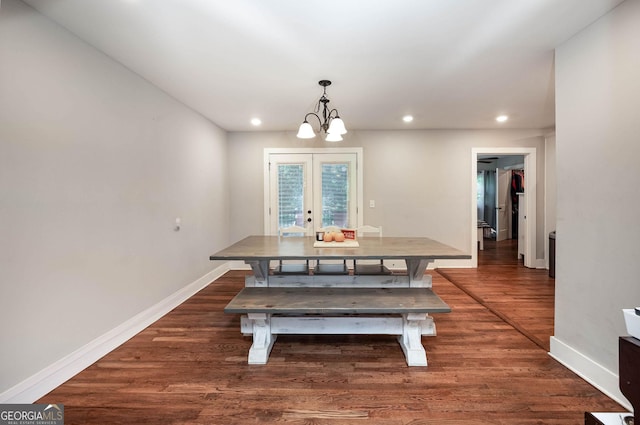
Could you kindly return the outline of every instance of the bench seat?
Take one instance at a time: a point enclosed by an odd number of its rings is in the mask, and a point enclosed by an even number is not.
[[[426,353],[421,341],[421,335],[435,335],[435,326],[429,313],[448,313],[451,309],[429,288],[359,288],[337,287],[244,287],[224,309],[224,313],[247,314],[242,323],[242,332],[253,335],[253,344],[249,352],[249,364],[265,364],[278,334],[380,334],[397,335],[409,366],[427,366]]]

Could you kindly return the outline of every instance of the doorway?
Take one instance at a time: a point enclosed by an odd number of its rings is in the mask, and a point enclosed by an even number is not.
[[[505,240],[518,238],[518,228],[519,193],[524,191],[524,156],[520,155],[478,155],[477,166],[477,199],[478,221],[485,223],[484,236],[497,242]],[[480,232],[477,236],[480,240]]]
[[[265,180],[265,234],[278,235],[279,229],[294,225],[306,228],[307,235],[312,235],[317,229],[329,226],[348,227],[357,227],[360,221],[359,216],[361,197],[361,169],[358,165],[360,155],[355,151],[323,150],[281,151],[265,150],[266,169]]]
[[[527,193],[532,195],[527,197],[524,208],[521,213],[524,223],[522,227],[523,231],[521,235],[522,241],[521,249],[525,267],[536,268],[537,263],[536,256],[536,173],[536,148],[513,148],[472,148],[472,181],[471,234],[472,267],[478,267],[478,194],[478,162],[481,158],[507,156],[521,156],[523,162],[521,168],[527,177]],[[495,208],[503,208],[507,211],[509,207],[500,205],[500,201],[496,199]],[[503,235],[510,230],[508,226],[502,228]],[[500,222],[495,227],[497,233],[500,233]],[[494,178],[499,179],[494,167]],[[503,215],[503,220],[512,221]]]

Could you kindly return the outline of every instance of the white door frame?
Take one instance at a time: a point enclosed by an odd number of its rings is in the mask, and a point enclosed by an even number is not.
[[[264,209],[263,213],[265,234],[268,234],[270,228],[269,215],[270,200],[269,197],[270,193],[269,180],[269,158],[271,154],[345,154],[350,153],[356,155],[356,194],[357,210],[356,214],[357,218],[357,222],[354,228],[363,225],[363,215],[364,211],[363,204],[363,148],[353,147],[347,147],[345,148],[265,148],[264,152],[263,199]]]
[[[524,168],[526,183],[525,192],[532,195],[527,196],[526,209],[526,220],[525,235],[526,241],[524,252],[524,266],[531,268],[536,268],[537,262],[536,255],[537,249],[536,240],[537,236],[536,227],[537,169],[536,148],[516,147],[484,147],[480,148],[472,148],[471,153],[471,212],[471,244],[470,251],[472,254],[472,267],[477,268],[478,263],[477,214],[477,165],[478,155],[524,155]]]

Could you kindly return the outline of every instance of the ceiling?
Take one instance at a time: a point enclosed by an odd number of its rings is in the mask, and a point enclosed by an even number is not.
[[[28,4],[227,131],[264,130],[296,130],[306,113],[312,111],[323,91],[317,82],[323,78],[334,81],[326,93],[350,130],[409,129],[547,128],[555,126],[554,93],[554,49],[623,1],[614,0],[226,0],[24,0]],[[509,114],[510,119],[501,125],[495,122],[497,114]],[[258,128],[249,124],[252,117],[259,117],[263,122]],[[406,114],[414,115],[414,121],[407,124],[400,119]]]

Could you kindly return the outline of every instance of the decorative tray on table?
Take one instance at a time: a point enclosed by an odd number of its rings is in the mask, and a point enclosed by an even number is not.
[[[315,241],[313,247],[315,248],[352,248],[359,247],[359,244],[357,240],[350,240],[348,239],[342,242],[338,242],[332,241],[333,242]]]

